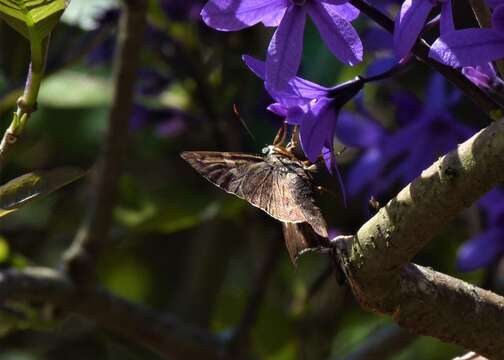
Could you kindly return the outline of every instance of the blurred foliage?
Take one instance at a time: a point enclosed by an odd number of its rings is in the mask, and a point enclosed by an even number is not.
[[[259,151],[272,140],[280,122],[265,110],[268,100],[261,83],[241,64],[240,55],[247,53],[262,58],[272,30],[256,27],[237,33],[218,33],[205,27],[195,19],[169,19],[156,1],[152,0],[149,21],[164,41],[159,49],[147,41],[142,53],[142,68],[160,71],[171,79],[157,96],[137,95],[137,103],[150,109],[140,125],[132,125],[129,156],[120,188],[120,201],[115,211],[115,221],[110,244],[99,265],[99,273],[103,285],[118,295],[180,316],[185,321],[205,327],[226,336],[239,322],[252,290],[254,275],[271,241],[282,241],[278,224],[254,208],[210,185],[180,159],[179,154],[183,150]],[[41,89],[38,109],[28,124],[22,141],[1,175],[2,184],[32,170],[71,166],[91,169],[90,176],[0,220],[0,267],[25,266],[29,263],[59,267],[62,252],[67,248],[86,215],[94,177],[94,165],[102,145],[111,95],[111,63],[91,64],[88,54],[104,43],[95,18],[116,2],[99,0],[73,0],[54,34],[49,51],[48,74]],[[327,265],[317,257],[302,259],[299,268],[293,268],[286,251],[282,251],[277,267],[273,272],[258,319],[252,330],[251,351],[259,358],[271,360],[311,359],[303,341],[324,321],[316,319],[304,327],[300,325],[313,312],[333,311],[330,323],[323,326],[330,348],[327,358],[337,359],[356,348],[378,327],[390,323],[389,319],[362,310],[348,294],[343,296],[341,305],[329,302],[324,310],[304,301],[312,284]],[[0,360],[67,359],[157,359],[153,354],[101,332],[85,320],[72,318],[60,323],[52,322],[59,317],[35,304],[12,305],[29,320],[13,321],[5,310],[0,308]],[[0,105],[2,128],[6,127],[23,82],[28,60],[27,44],[19,41],[20,35],[2,23],[0,27]],[[301,75],[330,86],[359,74],[366,66],[342,67],[323,45],[316,30],[311,24],[307,29]],[[471,231],[460,218],[417,257],[417,262],[478,283],[485,283],[486,271],[462,275],[454,271],[455,250]],[[387,126],[393,126],[393,110],[388,98],[392,89],[412,89],[421,96],[427,69],[420,68],[380,87],[372,85],[365,89],[364,101],[373,114]],[[364,210],[367,198],[353,199],[345,209],[339,196],[323,196],[321,204],[331,227],[343,233],[352,233],[371,215]],[[420,339],[393,359],[449,359],[464,350],[429,338]],[[337,180],[321,173],[318,181],[332,191],[338,192]],[[256,138],[251,140],[233,110],[234,104]],[[341,158],[342,172],[357,154],[350,150]],[[479,118],[475,110],[462,108],[466,119]],[[183,126],[177,131],[162,131],[179,119]],[[163,111],[161,118],[153,111]]]

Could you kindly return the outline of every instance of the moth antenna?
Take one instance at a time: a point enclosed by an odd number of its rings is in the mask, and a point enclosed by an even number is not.
[[[250,137],[251,137],[254,142],[256,143],[257,141],[255,137],[248,126],[244,119],[242,118],[238,108],[236,104],[233,104],[233,111],[235,115],[241,123]]]

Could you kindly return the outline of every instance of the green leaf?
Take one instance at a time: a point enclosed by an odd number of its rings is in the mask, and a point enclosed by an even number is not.
[[[3,263],[7,261],[10,255],[10,248],[9,244],[5,238],[4,237],[0,236],[0,263]]]
[[[84,176],[86,172],[80,168],[70,167],[65,167],[52,170],[38,171],[26,174],[10,181],[4,185],[0,186],[0,217],[17,210],[37,199],[45,195],[49,194],[70,183]]]
[[[12,27],[30,41],[40,41],[46,37],[58,23],[60,17],[69,3],[69,0],[0,0],[0,16]]]
[[[68,70],[59,72],[44,79],[42,83],[37,103],[41,105],[67,109],[76,108],[84,108],[104,106],[108,106],[111,102],[112,88],[109,81],[105,78],[92,74],[71,70]]]

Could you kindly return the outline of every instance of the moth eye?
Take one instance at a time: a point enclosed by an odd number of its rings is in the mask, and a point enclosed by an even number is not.
[[[266,155],[267,154],[268,154],[270,150],[269,151],[269,147],[264,147],[262,150],[262,154]]]

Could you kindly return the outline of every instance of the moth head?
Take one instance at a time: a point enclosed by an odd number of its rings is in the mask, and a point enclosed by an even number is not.
[[[265,155],[270,155],[275,152],[275,147],[274,145],[270,145],[265,147],[262,149],[262,154]]]

